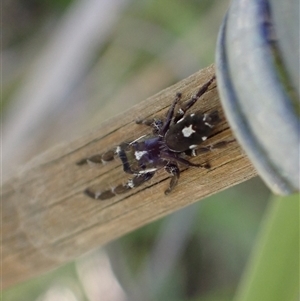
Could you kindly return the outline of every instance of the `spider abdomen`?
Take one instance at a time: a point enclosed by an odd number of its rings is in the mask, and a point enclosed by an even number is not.
[[[205,141],[212,131],[214,126],[219,122],[219,116],[217,111],[212,112],[214,113],[208,114],[197,114],[193,113],[179,120],[175,124],[171,125],[165,136],[165,143],[169,149],[175,152],[183,152],[187,150],[195,148],[198,145]]]

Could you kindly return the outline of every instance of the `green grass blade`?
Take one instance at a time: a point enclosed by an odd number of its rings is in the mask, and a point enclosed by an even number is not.
[[[239,301],[294,301],[298,300],[299,294],[299,194],[286,197],[273,197],[263,225],[251,258],[246,269],[234,300]]]

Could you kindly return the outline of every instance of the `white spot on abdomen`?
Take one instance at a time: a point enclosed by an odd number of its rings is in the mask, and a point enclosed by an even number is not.
[[[214,126],[207,122],[206,122],[208,115],[209,114],[204,114],[203,116],[203,120],[205,125],[211,128],[215,127]]]
[[[195,134],[195,131],[192,127],[192,123],[191,125],[182,129],[183,136],[186,137],[190,137],[194,132]]]
[[[207,122],[205,122],[205,125],[211,128],[213,128],[213,125],[212,125]]]

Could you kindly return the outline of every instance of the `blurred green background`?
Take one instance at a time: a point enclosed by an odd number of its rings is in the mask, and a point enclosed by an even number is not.
[[[229,5],[229,1],[183,0],[88,0],[84,1],[60,0],[3,0],[2,7],[2,86],[3,168],[4,179],[14,173],[17,168],[32,157],[60,142],[80,136],[85,131],[129,108],[166,87],[213,63],[217,34],[224,15]],[[256,178],[204,200],[125,236],[114,242],[48,274],[3,291],[2,297],[4,301],[98,300],[102,301],[137,300],[165,300],[212,301],[216,300],[297,301],[299,296],[299,195],[294,195],[285,199],[273,197],[260,179]]]

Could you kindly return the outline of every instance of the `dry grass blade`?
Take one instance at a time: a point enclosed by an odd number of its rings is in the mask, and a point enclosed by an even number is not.
[[[135,124],[135,119],[164,115],[177,92],[181,91],[184,101],[192,96],[214,73],[214,66],[210,66],[139,104],[126,112],[108,121],[75,141],[61,145],[38,157],[24,167],[20,173],[4,185],[2,202],[3,214],[3,242],[3,286],[6,287],[35,276],[75,258],[80,255],[159,218],[212,194],[255,176],[256,172],[236,142],[194,158],[193,162],[199,163],[210,162],[211,170],[193,168],[183,169],[179,183],[170,195],[165,196],[164,191],[168,185],[169,177],[165,172],[157,173],[152,180],[136,189],[107,201],[98,201],[90,199],[82,193],[87,186],[104,187],[121,183],[128,179],[118,160],[102,166],[75,165],[80,159],[104,152],[126,140],[133,140],[152,131],[145,126]],[[203,112],[218,110],[223,121],[216,128],[211,138],[206,141],[204,145],[208,145],[233,138],[221,108],[215,83],[192,110],[199,110]]]

